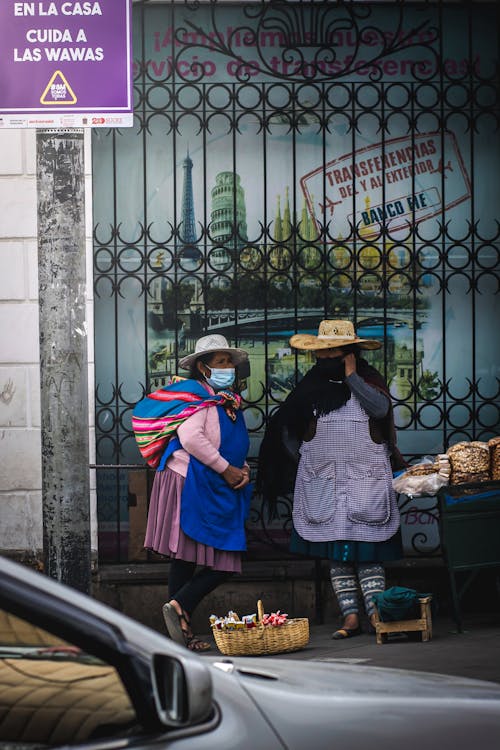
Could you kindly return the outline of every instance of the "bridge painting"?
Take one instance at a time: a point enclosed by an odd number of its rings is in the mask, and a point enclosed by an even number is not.
[[[296,331],[310,330],[316,332],[319,324],[325,317],[324,309],[297,310],[293,308],[287,309],[273,309],[265,311],[261,309],[244,309],[238,310],[238,315],[236,320],[234,310],[223,310],[210,312],[207,317],[207,331],[222,333],[230,337],[237,328],[240,339],[249,335],[259,338],[264,337],[264,330],[269,335],[276,335],[280,333],[284,336],[291,335]],[[376,315],[373,310],[367,310],[359,309],[357,314],[358,328],[366,328],[371,327],[382,328],[391,326],[396,328],[403,327],[414,328],[414,322],[413,310],[400,310],[388,309],[385,316]],[[416,327],[420,328],[426,316],[421,311]],[[345,317],[339,313],[337,317]]]

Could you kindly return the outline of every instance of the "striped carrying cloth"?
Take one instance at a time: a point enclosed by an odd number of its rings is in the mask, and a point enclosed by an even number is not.
[[[171,384],[148,395],[136,404],[132,416],[132,426],[139,451],[149,466],[155,468],[159,465],[161,458],[170,439],[175,433],[177,429],[187,418],[201,409],[213,406],[223,406],[230,414],[239,408],[241,399],[238,395],[228,391],[219,391],[215,394],[209,394],[200,381],[173,376]]]

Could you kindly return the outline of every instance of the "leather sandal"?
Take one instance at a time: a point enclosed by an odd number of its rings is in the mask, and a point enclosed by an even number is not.
[[[193,635],[192,635],[188,637],[187,636],[185,644],[188,650],[195,652],[203,652],[211,650],[211,646],[208,642],[204,641]]]
[[[355,628],[341,628],[336,631],[332,634],[332,639],[339,640],[350,638],[361,634],[362,632],[361,628],[359,625]]]
[[[169,602],[163,605],[162,610],[163,616],[169,637],[177,643],[181,645],[186,645],[188,639],[191,635],[189,629],[189,622],[183,613],[179,614]]]
[[[198,638],[191,632],[190,621],[188,617],[184,612],[178,613],[171,603],[166,603],[162,609],[164,619],[169,637],[179,644],[187,647],[189,651],[198,652],[203,652],[212,649],[210,644]]]
[[[180,617],[182,627],[182,621],[187,627],[182,629],[185,637],[185,644],[188,649],[195,652],[202,652],[211,650],[211,645],[193,634],[191,628],[191,622],[189,616],[183,611]]]

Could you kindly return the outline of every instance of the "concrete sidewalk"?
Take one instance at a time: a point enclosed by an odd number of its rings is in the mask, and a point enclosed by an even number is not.
[[[387,643],[377,645],[375,635],[363,634],[343,641],[331,640],[331,634],[336,628],[330,624],[310,626],[310,643],[303,651],[273,656],[273,658],[329,662],[340,662],[408,670],[425,671],[491,681],[500,682],[500,615],[468,615],[464,620],[464,633],[458,633],[454,621],[446,618],[436,618],[433,623],[433,639],[428,642],[421,642],[416,635],[414,640],[404,635],[390,635]],[[206,654],[212,657],[218,653],[214,642],[214,649]]]

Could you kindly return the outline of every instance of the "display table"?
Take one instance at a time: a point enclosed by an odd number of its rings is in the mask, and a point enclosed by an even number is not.
[[[492,481],[472,484],[450,485],[442,488],[438,493],[440,536],[443,555],[448,571],[452,598],[453,614],[459,633],[463,631],[460,607],[460,599],[481,569],[500,567],[500,481]],[[456,575],[462,572],[467,574],[460,588],[457,586]]]

